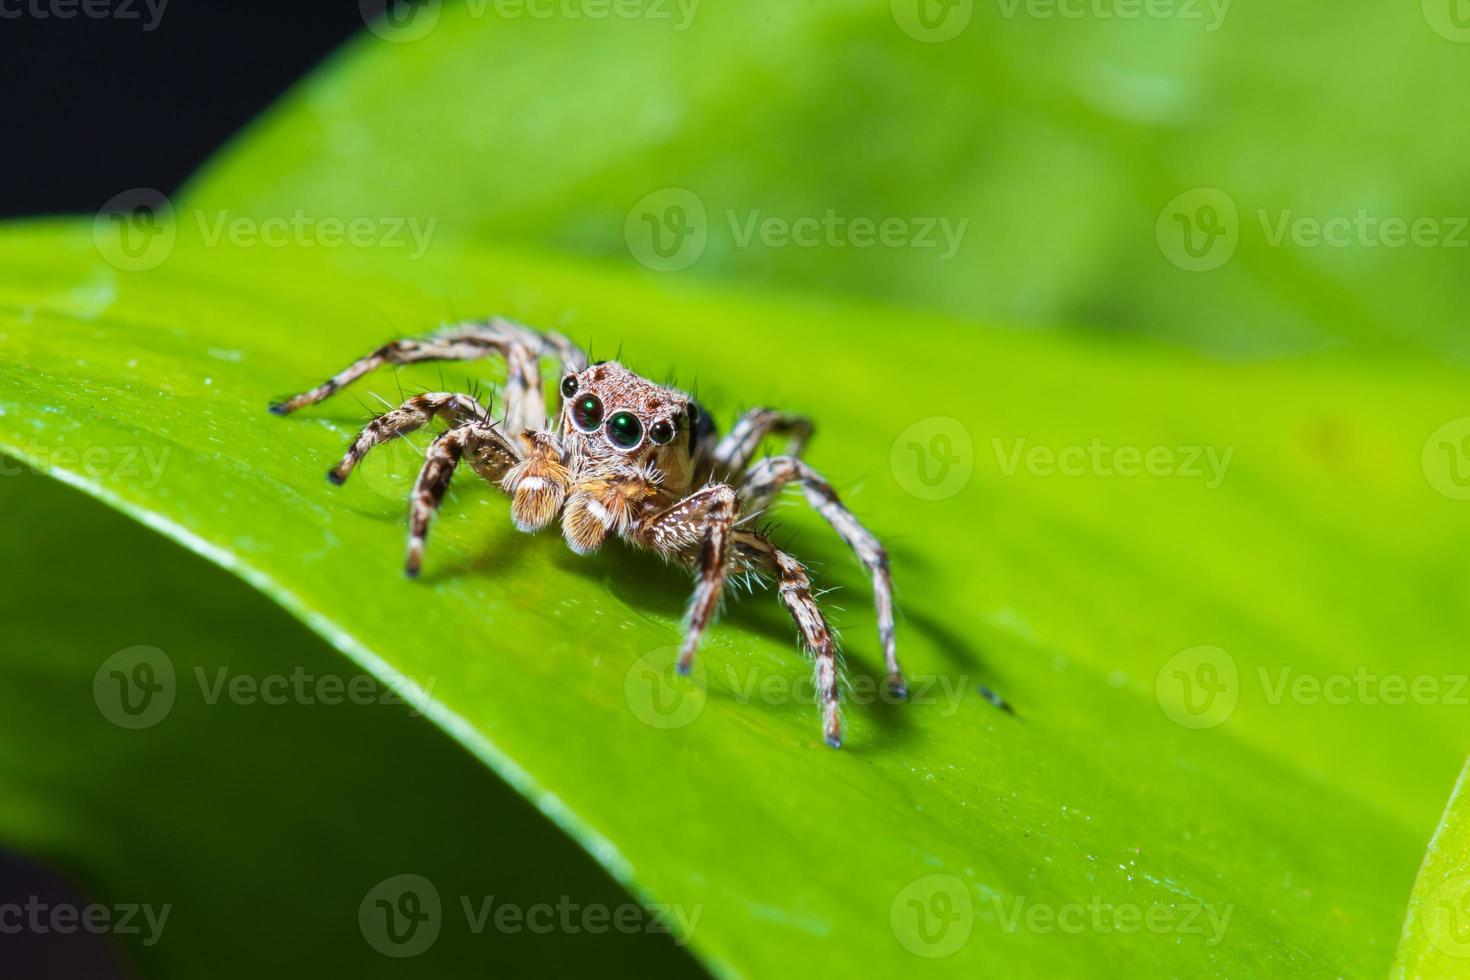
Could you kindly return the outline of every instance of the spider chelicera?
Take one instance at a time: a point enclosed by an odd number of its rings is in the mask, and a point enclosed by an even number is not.
[[[708,414],[686,393],[652,383],[615,362],[588,363],[584,353],[564,337],[497,319],[454,326],[424,339],[396,340],[362,357],[319,386],[270,406],[282,416],[320,401],[381,365],[503,357],[507,363],[503,420],[496,422],[473,395],[447,392],[420,393],[368,423],[327,476],[339,485],[373,447],[439,418],[450,426],[432,441],[412,491],[406,571],[411,577],[419,573],[428,527],[461,461],[512,497],[512,519],[522,531],[536,532],[559,518],[566,543],[579,554],[592,553],[611,535],[692,568],[697,576],[677,668],[688,673],[702,634],[716,613],[726,579],[733,572],[773,579],[814,663],[824,740],[834,748],[842,744],[836,643],[802,564],[749,524],[787,484],[799,484],[809,502],[849,544],[871,574],[890,694],[907,696],[895,649],[892,589],[888,556],[878,541],[841,502],[829,483],[800,457],[813,428],[807,419],[762,408],[748,410],[722,439]],[[559,386],[562,404],[554,420],[547,417],[539,364],[543,354],[558,357],[566,369]],[[787,452],[751,463],[766,436],[786,436]]]

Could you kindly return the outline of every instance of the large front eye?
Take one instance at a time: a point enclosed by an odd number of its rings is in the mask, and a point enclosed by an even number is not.
[[[637,417],[630,412],[620,411],[609,418],[606,428],[607,436],[614,446],[625,450],[635,448],[641,441],[643,432],[641,423]]]
[[[604,409],[600,400],[596,395],[588,394],[576,400],[572,407],[572,418],[577,427],[585,432],[591,432],[596,430],[602,421]]]

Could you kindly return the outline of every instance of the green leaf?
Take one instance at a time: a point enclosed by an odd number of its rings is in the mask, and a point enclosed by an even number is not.
[[[390,250],[204,244],[185,217],[160,266],[130,274],[100,260],[88,225],[12,226],[0,241],[0,448],[105,500],[251,583],[373,675],[406,688],[425,715],[530,800],[635,894],[684,910],[681,937],[713,972],[770,975],[791,970],[887,974],[925,964],[957,974],[1058,975],[1125,958],[1138,974],[1380,973],[1389,966],[1415,868],[1469,744],[1447,686],[1464,663],[1457,643],[1467,530],[1431,435],[1462,409],[1463,376],[1421,363],[1345,356],[1235,368],[1141,345],[1106,346],[1067,334],[1024,335],[881,307],[713,291],[525,253],[438,244],[415,263]],[[457,365],[378,374],[321,407],[284,420],[264,413],[270,398],[308,386],[382,340],[492,311],[563,329],[657,378],[675,370],[726,423],[749,403],[772,403],[818,419],[810,457],[890,547],[903,612],[899,648],[915,684],[914,703],[890,706],[864,693],[880,667],[864,575],[830,531],[794,497],[774,515],[815,570],[845,634],[850,679],[847,748],[824,749],[791,626],[770,593],[733,603],[701,651],[702,679],[681,686],[656,669],[678,639],[688,577],[620,546],[580,560],[552,533],[527,538],[511,529],[503,495],[463,474],[432,534],[423,581],[401,577],[404,500],[418,457],[406,440],[339,489],[322,478],[379,398],[496,377],[496,367]],[[1356,691],[1361,673],[1440,681],[1436,698],[1369,699]],[[444,798],[470,791],[471,774],[444,771]],[[1154,473],[1121,474],[1156,447]],[[990,704],[980,687],[1002,694],[1015,716]]]
[[[412,873],[432,882],[445,916],[461,916],[459,896],[468,896],[474,910],[559,904],[620,909],[632,900],[538,812],[404,704],[390,687],[357,670],[264,597],[147,528],[1,459],[0,502],[6,516],[0,543],[11,571],[0,599],[7,638],[0,676],[0,842],[69,872],[89,900],[109,907],[146,906],[153,914],[114,912],[124,931],[114,935],[128,976],[197,977],[257,978],[265,975],[402,976],[403,960],[380,954],[384,935],[359,926],[359,911],[378,884]],[[549,967],[575,976],[614,966],[663,974],[697,974],[697,966],[663,937],[638,933],[566,933],[553,943],[527,930],[479,933],[440,924],[438,939],[412,962],[428,973],[465,976],[483,970],[486,960],[518,976]],[[112,673],[127,664],[155,667],[156,701],[128,692],[136,715],[126,713]],[[17,940],[73,946],[76,934],[5,936],[8,967]]]
[[[1470,773],[1470,760],[1467,764],[1448,803],[1444,816],[1431,841],[1414,887],[1393,972],[1395,978],[1431,976],[1449,978],[1470,976],[1470,911],[1470,795],[1466,775]]]
[[[838,292],[980,320],[1161,337],[1236,356],[1354,346],[1470,357],[1462,322],[1470,287],[1464,274],[1463,165],[1470,143],[1458,100],[1464,49],[1432,29],[1433,5],[1353,3],[1341,15],[1226,2],[1158,4],[1165,16],[1066,16],[1052,3],[947,4],[958,33],[944,43],[924,43],[913,29],[916,0],[710,3],[633,3],[640,16],[532,16],[533,3],[428,4],[426,18],[389,40],[367,31],[193,182],[188,197],[211,214],[406,217],[437,221],[439,233],[597,257],[637,269],[624,232],[665,216],[671,188],[695,195],[686,213],[705,244],[683,277]],[[1231,231],[1203,272],[1188,271],[1181,220],[1201,238],[1218,222]],[[850,223],[899,221],[895,248]],[[1393,64],[1392,85],[1361,64]],[[792,245],[787,229],[820,246]],[[1224,202],[1190,191],[1222,191]]]

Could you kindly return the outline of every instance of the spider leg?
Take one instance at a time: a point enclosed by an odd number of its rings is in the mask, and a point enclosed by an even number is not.
[[[424,464],[413,486],[410,509],[410,529],[407,548],[406,575],[416,578],[421,568],[424,547],[430,521],[439,508],[457,466],[467,456],[480,475],[496,483],[517,460],[517,456],[502,436],[488,423],[479,420],[467,422],[447,430],[434,439],[426,451]]]
[[[712,484],[692,493],[665,509],[638,520],[630,534],[639,543],[667,557],[692,558],[696,573],[696,585],[687,616],[685,636],[678,661],[678,670],[685,675],[691,670],[695,653],[703,633],[716,614],[729,568],[729,541],[738,510],[736,490],[726,484]]]
[[[501,486],[512,498],[512,517],[517,529],[526,532],[534,532],[546,526],[561,511],[571,484],[571,474],[564,461],[564,453],[558,441],[550,432],[522,432],[520,440],[524,448],[522,459],[509,469],[501,479]]]
[[[376,417],[364,427],[354,439],[340,462],[328,472],[328,480],[340,486],[360,461],[376,446],[417,429],[437,417],[454,426],[467,421],[484,419],[486,412],[469,394],[431,392],[412,397],[397,408]]]
[[[814,685],[822,712],[824,740],[833,748],[841,747],[841,727],[836,640],[816,600],[811,581],[801,563],[792,556],[776,548],[767,537],[757,532],[740,530],[733,535],[737,563],[777,577],[780,598],[798,627],[804,647],[812,655],[814,663]]]
[[[813,424],[805,417],[778,412],[767,408],[752,408],[740,417],[727,435],[722,438],[713,450],[713,460],[718,472],[724,474],[726,479],[735,480],[745,472],[763,440],[769,435],[784,435],[789,437],[786,455],[799,457],[812,434]]]
[[[473,360],[499,355],[507,360],[507,378],[505,390],[506,425],[513,434],[545,424],[546,412],[539,371],[539,358],[542,353],[554,354],[570,365],[585,365],[585,355],[566,338],[554,333],[543,334],[503,319],[456,325],[423,339],[401,339],[390,342],[361,357],[318,386],[270,406],[273,413],[285,415],[328,398],[343,387],[385,364],[399,365],[431,361]]]
[[[823,735],[829,746],[841,747],[841,729],[838,687],[837,648],[835,638],[815,599],[811,582],[799,561],[776,548],[762,533],[733,527],[739,512],[737,493],[727,485],[715,484],[704,488],[635,523],[629,535],[636,542],[660,554],[695,564],[698,580],[689,611],[685,638],[677,666],[682,674],[690,671],[701,634],[715,615],[728,571],[754,571],[778,578],[780,597],[801,632],[803,644],[814,659],[815,684],[823,714]]]
[[[810,505],[820,513],[854,551],[871,573],[878,629],[884,653],[888,687],[895,697],[906,698],[907,691],[896,653],[895,631],[891,575],[887,553],[874,535],[859,522],[824,478],[804,461],[790,455],[766,458],[746,475],[739,490],[742,510],[747,513],[755,513],[765,509],[783,487],[793,482],[800,484]]]

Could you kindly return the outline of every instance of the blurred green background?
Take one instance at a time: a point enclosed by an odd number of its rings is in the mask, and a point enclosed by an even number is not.
[[[1460,1],[1367,5],[1042,0],[744,3],[488,1],[395,7],[247,130],[169,201],[124,194],[111,214],[13,225],[0,238],[0,447],[111,506],[31,475],[3,481],[17,581],[7,597],[0,840],[66,870],[89,894],[178,905],[169,943],[118,945],[142,976],[190,976],[214,949],[243,949],[210,974],[487,975],[545,969],[744,975],[917,972],[938,975],[1464,975],[1470,960],[1454,938],[1470,879],[1426,847],[1459,848],[1465,821],[1440,820],[1470,743],[1455,685],[1465,677],[1470,422],[1465,405],[1470,200],[1463,191],[1470,33]],[[418,451],[396,444],[339,493],[319,476],[378,397],[499,377],[492,366],[386,372],[330,406],[282,423],[260,409],[383,340],[489,312],[561,329],[655,376],[692,383],[725,425],[745,406],[771,402],[818,418],[811,457],[894,551],[904,656],[915,675],[960,684],[955,705],[852,705],[845,751],[821,751],[810,705],[749,699],[749,682],[801,677],[792,635],[769,594],[734,604],[708,643],[698,722],[656,731],[628,694],[641,663],[677,640],[685,578],[616,550],[585,562],[509,530],[500,497],[463,479],[434,533],[425,583],[399,581],[402,505]],[[91,679],[107,656],[141,643],[167,650],[176,667],[434,677],[434,711],[180,705],[158,729],[122,732],[99,717]],[[512,902],[681,902],[702,910],[686,951],[661,936],[447,932],[423,956],[382,956],[353,916],[376,884],[404,872],[434,879],[446,903],[493,892]],[[858,679],[877,666],[864,577],[820,523],[793,501],[776,516],[826,586]],[[1006,925],[1009,909],[1065,909],[1097,899],[1134,908],[1232,910],[1224,939]],[[83,463],[87,447],[172,453],[159,475]],[[1390,704],[1363,673],[1438,683],[1436,695]],[[1119,475],[1118,449],[1167,452],[1167,472]],[[1347,682],[1343,703],[1282,684]],[[980,687],[1002,691],[1016,718],[985,702]],[[925,919],[958,909],[964,934]],[[207,569],[154,530],[235,573]]]
[[[1454,25],[1461,0],[1256,3],[1234,0],[838,0],[788,3],[634,2],[635,16],[544,16],[556,3],[426,4],[396,28],[345,51],[328,75],[301,89],[192,185],[195,203],[264,217],[306,206],[330,213],[433,216],[442,232],[630,263],[624,223],[645,196],[672,187],[692,190],[707,210],[707,246],[685,276],[842,294],[1032,329],[1070,328],[1169,339],[1225,356],[1246,357],[1357,347],[1466,359],[1470,231],[1465,228],[1464,164],[1470,139],[1463,99],[1468,30]],[[839,217],[946,221],[966,229],[951,259],[940,247],[772,247],[741,235],[754,214],[790,222],[831,212]],[[1239,244],[1230,256],[1223,238],[1207,273],[1180,269],[1183,213],[1200,248],[1213,224],[1184,193],[1217,188],[1236,209],[1217,218]],[[1344,245],[1313,244],[1312,226],[1358,214]],[[1416,245],[1376,227],[1386,220],[1435,222]],[[371,182],[342,179],[370,167]]]

